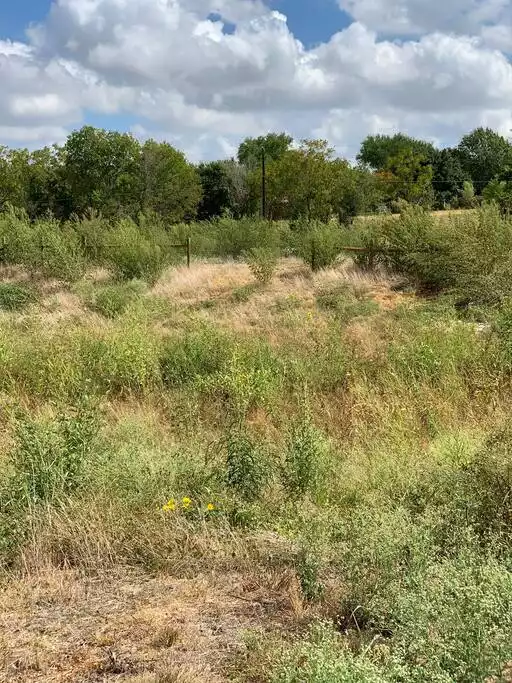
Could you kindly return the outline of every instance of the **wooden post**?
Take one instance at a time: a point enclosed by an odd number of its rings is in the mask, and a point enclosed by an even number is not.
[[[262,219],[266,219],[267,209],[266,184],[266,165],[265,150],[266,149],[262,148],[261,157],[262,184],[262,194],[261,209]]]
[[[187,240],[187,267],[190,268],[191,266],[191,237],[188,237]]]

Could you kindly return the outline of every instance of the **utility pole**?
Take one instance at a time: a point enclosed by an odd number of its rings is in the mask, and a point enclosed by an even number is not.
[[[266,165],[265,150],[263,147],[261,151],[261,155],[262,167],[261,165],[262,173],[262,199],[261,208],[262,218],[265,219],[267,214],[266,206],[267,202],[266,193]]]

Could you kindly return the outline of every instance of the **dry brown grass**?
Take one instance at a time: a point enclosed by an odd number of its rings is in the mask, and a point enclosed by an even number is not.
[[[205,680],[215,683],[226,681],[226,668],[236,652],[243,650],[243,634],[248,629],[278,630],[292,627],[304,618],[304,608],[295,577],[287,573],[202,575],[189,579],[177,580],[164,575],[150,576],[127,569],[91,577],[82,577],[78,572],[49,569],[28,577],[11,581],[3,587],[0,597],[0,681],[64,683],[124,680],[134,682],[194,681]]]

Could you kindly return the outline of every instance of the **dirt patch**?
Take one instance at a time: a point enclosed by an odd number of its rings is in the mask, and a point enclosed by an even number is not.
[[[243,575],[206,575],[180,580],[165,576],[153,577],[132,571],[85,578],[74,572],[52,570],[36,577],[10,582],[0,594],[0,682],[82,683],[97,681],[144,681],[148,683],[173,680],[189,683],[201,680],[217,683],[228,680],[225,668],[237,652],[243,650],[243,634],[249,629],[279,630],[289,628],[305,615],[295,577],[285,572],[262,577]]]

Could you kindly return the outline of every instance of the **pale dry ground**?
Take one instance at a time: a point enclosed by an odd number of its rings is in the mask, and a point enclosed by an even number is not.
[[[288,573],[201,575],[194,578],[177,580],[164,575],[152,576],[130,569],[87,578],[72,571],[50,569],[22,579],[13,580],[0,588],[0,681],[7,683],[74,683],[126,681],[133,683],[220,683],[231,679],[230,671],[236,655],[244,651],[243,635],[248,629],[269,632],[294,629],[306,616],[296,578]]]
[[[280,341],[286,341],[287,331],[283,321],[283,313],[287,312],[291,322],[300,322],[316,309],[316,299],[318,295],[345,286],[374,299],[383,310],[391,310],[410,297],[405,294],[393,291],[391,279],[384,274],[366,273],[355,267],[350,259],[345,259],[334,267],[314,274],[300,260],[289,258],[280,260],[277,271],[271,283],[259,289],[246,263],[229,263],[195,262],[190,270],[184,267],[168,270],[153,289],[152,293],[175,303],[181,308],[196,308],[198,315],[211,323],[228,329],[246,333],[261,333],[272,342],[277,334]],[[256,288],[246,298],[238,299],[235,294],[252,285]],[[288,331],[292,339],[296,331],[293,323]],[[317,315],[316,324],[322,324],[321,320]]]
[[[432,216],[440,218],[449,218],[470,213],[475,213],[476,209],[450,209],[446,210],[431,211]],[[360,221],[367,222],[365,221],[377,220],[383,218],[399,218],[401,214],[373,214],[375,215],[362,216],[358,216],[355,220],[355,222]]]

